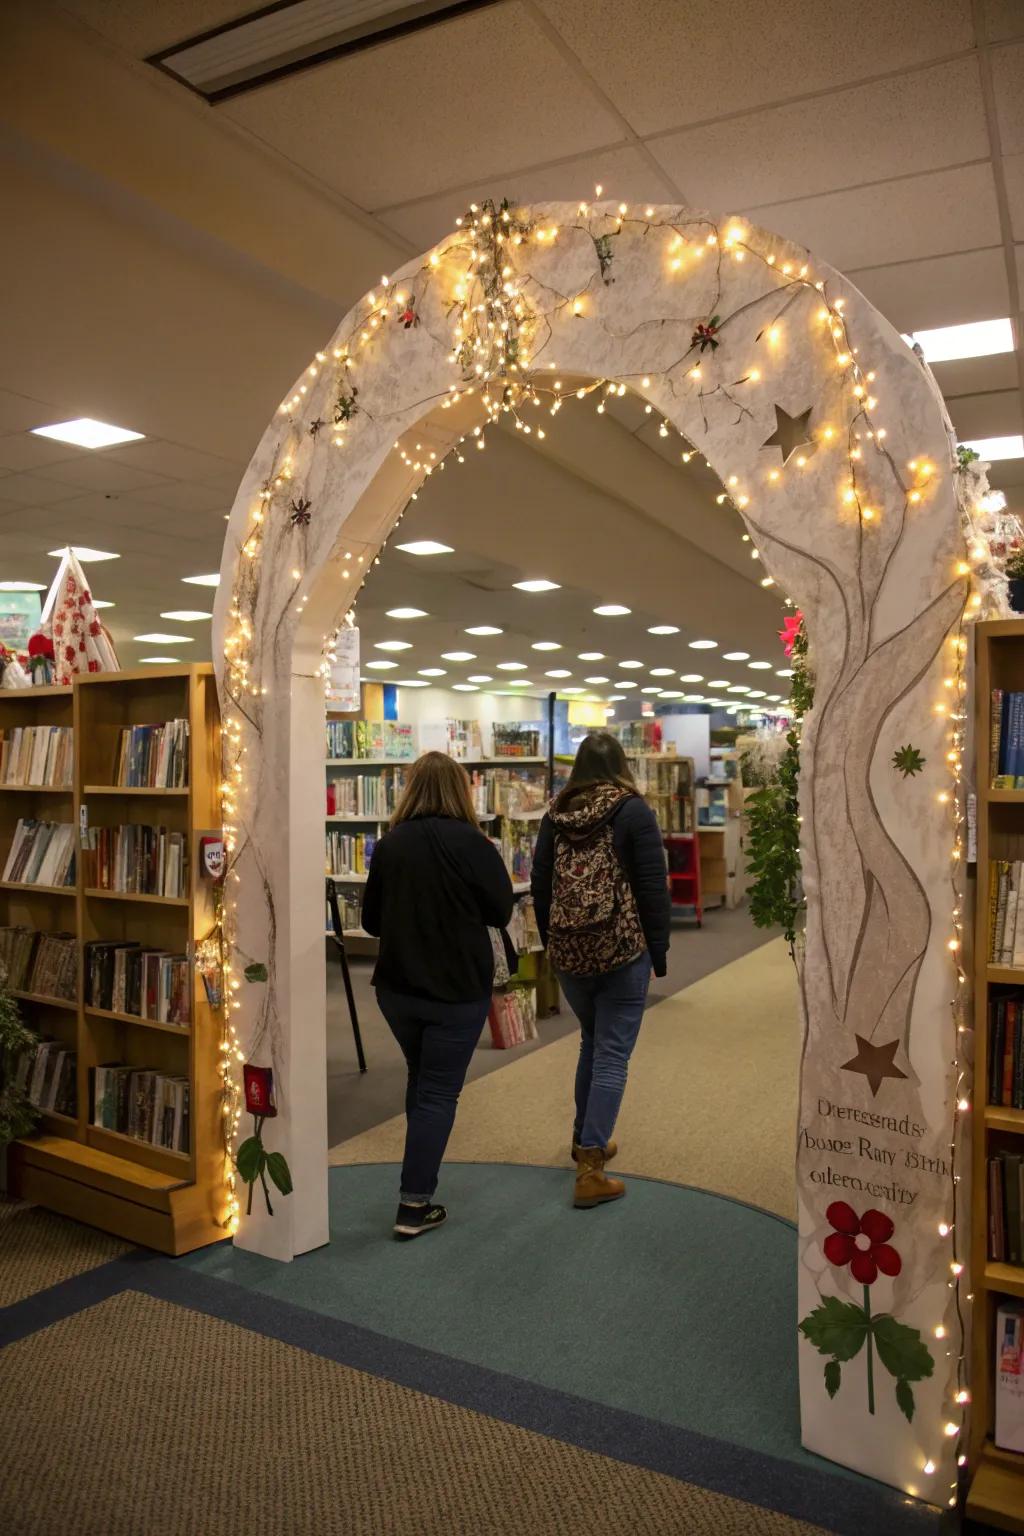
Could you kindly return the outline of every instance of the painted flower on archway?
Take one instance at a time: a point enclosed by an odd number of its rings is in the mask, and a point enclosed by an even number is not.
[[[891,1313],[871,1313],[870,1288],[882,1274],[892,1279],[900,1273],[902,1262],[899,1253],[889,1242],[895,1231],[894,1222],[882,1212],[871,1208],[859,1215],[846,1201],[830,1203],[825,1216],[832,1229],[821,1245],[827,1261],[838,1270],[847,1270],[863,1287],[863,1306],[836,1296],[823,1296],[821,1302],[799,1324],[800,1333],[825,1358],[824,1384],[830,1399],[840,1391],[843,1366],[865,1350],[868,1412],[875,1413],[874,1356],[895,1380],[896,1404],[909,1422],[913,1419],[915,1407],[912,1383],[932,1376],[934,1361],[918,1330],[898,1321]]]

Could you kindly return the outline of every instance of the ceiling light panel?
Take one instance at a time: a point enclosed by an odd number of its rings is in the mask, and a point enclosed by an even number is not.
[[[554,651],[562,648],[560,643],[551,641],[540,641],[532,644],[531,648],[536,651]]]
[[[696,649],[712,649],[717,648],[717,642],[710,639],[699,639],[689,642],[689,648]]]
[[[630,615],[631,609],[621,604],[605,604],[595,607],[593,611],[595,615],[613,617]]]
[[[375,648],[388,651],[401,651],[411,648],[411,643],[395,639],[391,639],[375,642]]]
[[[750,653],[739,650],[737,651],[731,651],[723,654],[723,659],[729,661],[744,661],[749,659]]]
[[[963,446],[976,452],[982,461],[991,462],[1015,459],[1024,457],[1024,435],[1020,434],[1007,435],[963,442]]]
[[[464,650],[456,650],[450,652],[442,653],[442,659],[454,662],[467,662],[476,659],[476,653],[472,653]]]
[[[919,331],[903,336],[909,344],[918,343],[928,364],[1011,352],[1013,348],[1012,326],[1009,317]]]
[[[582,653],[578,653],[578,659],[584,661],[599,661],[605,659],[605,653],[594,651],[590,651]]]
[[[411,620],[422,617],[428,616],[426,611],[413,607],[398,607],[393,609],[387,610],[387,616],[396,620]]]
[[[218,573],[210,573],[182,578],[182,581],[187,584],[192,584],[207,587],[215,587],[219,586],[220,577]]]
[[[544,579],[529,579],[513,583],[514,587],[518,590],[531,593],[537,593],[558,590],[560,584]]]
[[[389,660],[375,659],[364,662],[366,669],[384,670],[393,669],[397,669],[399,663]]]
[[[178,622],[198,622],[212,618],[212,612],[188,609],[161,611],[160,616],[166,619]]]
[[[501,628],[488,625],[481,625],[466,628],[465,632],[476,637],[499,636],[504,632]]]
[[[671,635],[679,633],[679,626],[667,625],[656,625],[648,628],[648,633],[654,635]]]
[[[83,546],[72,546],[72,552],[80,562],[86,563],[107,561],[120,558],[119,554]],[[66,551],[66,546],[48,552],[51,557],[62,558]]]
[[[164,633],[154,632],[140,634],[133,636],[134,641],[155,644],[171,645],[181,643],[193,643],[193,637]]]
[[[93,450],[142,439],[143,434],[85,417],[33,429],[32,434],[83,448]]]
[[[39,592],[48,590],[45,584],[24,581],[14,580],[9,581],[0,581],[0,590],[5,591],[19,591],[28,592],[35,591]]]
[[[454,552],[453,548],[437,541],[431,540],[419,540],[397,545],[398,550],[417,556],[430,556]]]
[[[441,677],[446,676],[446,669],[429,667],[427,668],[418,669],[419,675],[423,677]],[[385,663],[385,665],[392,666],[398,665],[396,663]]]

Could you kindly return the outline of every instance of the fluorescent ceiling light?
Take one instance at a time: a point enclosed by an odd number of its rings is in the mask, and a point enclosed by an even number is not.
[[[180,659],[169,656],[149,656],[142,658],[138,658],[139,662],[143,664],[178,664]]]
[[[72,552],[82,563],[105,561],[120,558],[120,554],[90,548],[85,546],[72,546]],[[60,558],[65,555],[66,546],[49,552],[50,556]]]
[[[376,659],[365,662],[366,669],[386,670],[389,669],[396,669],[399,663],[388,660]]]
[[[160,616],[173,621],[184,622],[197,622],[207,619],[212,619],[212,612],[188,609],[162,611]]]
[[[710,649],[717,648],[717,642],[709,639],[699,639],[689,642],[689,648],[696,649]]]
[[[493,676],[489,674],[469,674],[467,680],[473,683],[487,683],[493,681]]]
[[[632,689],[638,686],[635,681],[627,679],[620,679],[615,681],[614,687],[621,689]]]
[[[428,556],[454,552],[453,548],[437,541],[426,539],[402,544],[395,546],[399,550],[417,556]]]
[[[219,572],[181,578],[185,584],[192,584],[207,587],[215,587],[219,586],[220,577]]]
[[[103,600],[92,597],[92,604],[95,609],[103,609],[115,606],[114,602],[110,600]]]
[[[10,580],[12,581],[0,581],[0,590],[7,591],[23,591],[27,592],[34,591],[39,592],[47,590],[47,586],[43,584],[25,581]]]
[[[708,684],[709,687],[714,689],[727,688],[729,687],[729,679],[718,679],[716,680],[711,680]]]
[[[455,662],[467,662],[476,659],[476,654],[462,650],[450,651],[452,652],[441,653],[443,659]]]
[[[397,620],[410,620],[422,617],[428,616],[426,611],[413,607],[398,607],[387,611],[387,616]]]
[[[765,696],[771,701],[774,702],[781,702],[783,696],[776,694],[769,694]]]
[[[911,344],[915,342],[920,346],[927,362],[933,363],[1006,353],[1013,350],[1012,326],[1009,317],[911,332],[903,338]]]
[[[474,636],[498,636],[504,632],[501,628],[489,625],[481,625],[467,628],[465,632]]]
[[[509,662],[497,663],[498,670],[509,671],[521,671],[526,670],[526,664],[516,661],[507,661]]]
[[[560,692],[564,694],[576,694],[584,692],[584,687],[573,685],[571,686],[564,686],[558,690]]]
[[[544,592],[559,589],[560,584],[544,579],[530,579],[513,583],[516,589],[528,592]]]
[[[749,697],[752,699],[768,697],[767,696],[764,690],[750,690]]]
[[[153,632],[133,636],[134,641],[160,644],[193,643],[193,637],[189,637],[172,634]]]
[[[572,677],[571,670],[561,669],[553,669],[545,672],[545,677],[556,679]]]
[[[740,650],[723,653],[723,659],[730,661],[743,661],[749,659],[750,653]]]
[[[686,683],[694,683],[704,681],[703,675],[699,674],[689,673],[680,675],[680,680]],[[658,669],[658,675],[666,675],[662,669]]]
[[[598,686],[606,684],[610,682],[610,678],[606,676],[597,675],[584,678],[585,682],[594,686]]]
[[[1013,459],[1024,457],[1024,434],[1012,434],[976,440],[966,441],[963,446],[976,452],[982,461],[990,462]]]
[[[682,690],[660,690],[659,697],[666,699],[678,699],[683,697]]]
[[[531,648],[537,651],[551,651],[561,649],[560,643],[551,641],[542,641],[533,643]]]
[[[479,691],[477,686],[468,682],[459,682],[452,685],[453,691],[463,691],[467,692],[474,691]]]
[[[625,696],[621,694],[613,694],[608,697],[608,702],[611,703],[621,701]],[[610,713],[614,713],[614,711],[609,711]]]
[[[92,450],[141,439],[143,434],[85,417],[30,430],[32,434]]]
[[[393,686],[409,688],[421,688],[430,686],[429,682],[421,679],[408,679],[404,680],[397,680]]]
[[[659,685],[649,685],[651,686],[646,686],[641,689],[641,693],[651,695],[660,694],[661,690]]]
[[[674,669],[670,667],[659,667],[650,669],[650,675],[653,677],[659,677],[672,676]],[[703,680],[699,676],[694,680]]]
[[[749,668],[755,670],[770,670],[772,666],[771,662],[763,661],[758,661],[757,660],[749,662]]]
[[[441,677],[446,675],[446,669],[427,667],[429,668],[418,669],[418,675],[425,677]],[[397,663],[387,663],[384,665],[397,665]]]
[[[728,688],[728,693],[748,693],[751,691],[747,685],[732,684]]]
[[[684,702],[697,703],[704,703],[704,695],[691,693],[683,695]]]
[[[679,633],[679,627],[672,625],[656,625],[648,628],[648,633],[654,635],[670,635]]]
[[[410,642],[392,639],[374,643],[376,649],[391,651],[400,651],[412,648]]]
[[[788,668],[784,669],[776,669],[776,675],[785,678],[791,678],[794,674],[793,669]]]
[[[596,615],[613,617],[616,616],[625,616],[631,613],[630,608],[619,604],[604,604],[594,608],[593,611]]]
[[[578,659],[585,661],[599,661],[605,659],[605,653],[594,651],[587,652],[578,654]]]
[[[621,669],[634,670],[644,668],[644,662],[631,659],[629,660],[622,660],[617,664]]]
[[[533,686],[531,681],[523,678],[517,678],[509,680],[508,686],[523,686],[521,687]]]

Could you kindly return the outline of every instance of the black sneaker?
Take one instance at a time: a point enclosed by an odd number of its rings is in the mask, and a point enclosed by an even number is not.
[[[410,1240],[443,1224],[447,1217],[447,1210],[443,1205],[430,1203],[422,1205],[403,1204],[399,1205],[394,1228],[395,1239],[401,1241]]]

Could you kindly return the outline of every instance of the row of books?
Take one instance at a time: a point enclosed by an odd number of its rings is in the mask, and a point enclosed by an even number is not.
[[[485,755],[483,747],[483,734],[479,720],[445,719],[446,750],[451,757],[461,760],[481,760]]]
[[[1010,789],[1024,787],[1024,693],[996,689],[992,691],[990,719],[990,781],[993,788]]]
[[[83,853],[83,869],[86,886],[123,893],[180,897],[187,893],[187,868],[186,835],[164,827],[140,824],[126,824],[107,827],[92,827],[86,832],[87,847]]]
[[[75,827],[69,823],[52,823],[31,818],[19,818],[2,877],[6,881],[42,886],[73,886],[75,882]]]
[[[1018,990],[1011,993],[994,994],[990,996],[988,1025],[989,1047],[988,1103],[995,1105],[1024,1109],[1024,991]]]
[[[995,964],[1024,966],[1024,902],[1021,898],[1024,887],[1024,860],[993,859],[989,867],[989,962]]]
[[[395,721],[328,720],[326,730],[326,754],[328,758],[373,759],[388,759],[398,761],[412,761],[417,755],[416,733],[413,726]]]
[[[398,778],[389,769],[375,774],[357,774],[340,777],[327,782],[327,815],[378,816],[385,821],[393,813],[400,788]]]
[[[492,840],[500,853],[514,883],[522,883],[530,880],[538,823],[517,823],[513,820],[506,820],[501,823],[500,837]]]
[[[138,940],[90,941],[84,947],[84,992],[86,1006],[186,1027],[191,1023],[192,967],[187,955],[143,947]]]
[[[0,969],[10,989],[74,1002],[77,997],[77,939],[72,933],[45,933],[20,925],[0,926]]]
[[[541,752],[541,734],[538,728],[508,723],[495,722],[492,727],[493,737],[493,757],[522,757],[539,756]]]
[[[4,785],[32,785],[71,788],[73,772],[73,731],[71,727],[38,725],[0,730],[0,782]]]
[[[348,933],[362,928],[362,902],[361,895],[341,890],[336,893],[343,932]],[[326,906],[326,932],[334,932],[329,902]]]
[[[24,1092],[29,1100],[36,1108],[74,1117],[77,1113],[77,1053],[54,1039],[44,1038],[36,1045],[21,1053],[15,1071],[15,1086]]]
[[[520,955],[539,951],[542,947],[533,901],[531,896],[523,896],[516,901],[511,919],[506,929],[516,950]]]
[[[510,986],[506,990],[493,994],[488,1015],[492,1042],[496,1049],[505,1049],[538,1038],[536,995],[534,988],[526,986]]]
[[[1024,1264],[1024,1156],[1020,1153],[1000,1152],[987,1160],[989,1195],[989,1258],[994,1261],[1019,1265]]]
[[[188,1078],[169,1075],[147,1068],[135,1068],[122,1063],[97,1065],[90,1072],[91,1098],[91,1124],[123,1134],[156,1147],[182,1152],[189,1151],[190,1092]]]
[[[173,719],[161,724],[137,725],[121,729],[114,764],[113,783],[118,786],[156,788],[185,788],[188,784],[189,746],[189,722],[185,719]]]
[[[378,839],[375,835],[363,834],[351,835],[329,828],[326,839],[326,852],[327,874],[338,878],[348,875],[363,874],[368,871],[372,855]]]

